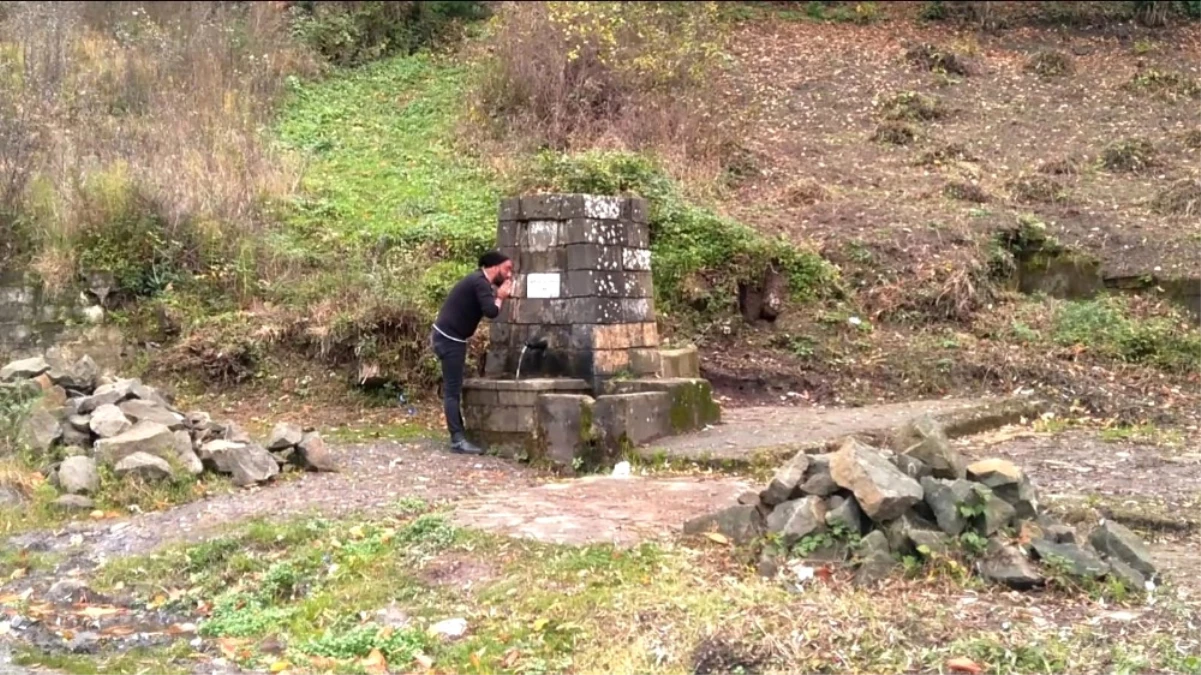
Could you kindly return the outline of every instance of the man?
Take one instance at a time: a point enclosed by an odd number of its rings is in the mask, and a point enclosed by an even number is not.
[[[480,256],[478,263],[479,268],[466,276],[453,287],[441,308],[431,334],[432,347],[441,364],[443,380],[444,411],[451,438],[451,451],[455,453],[478,455],[484,451],[466,440],[460,409],[460,400],[467,350],[467,342],[474,334],[482,317],[496,318],[505,299],[510,296],[512,284],[512,260],[495,250]]]

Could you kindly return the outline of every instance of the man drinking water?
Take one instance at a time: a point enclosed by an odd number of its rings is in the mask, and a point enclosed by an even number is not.
[[[431,336],[432,347],[441,365],[443,380],[444,412],[451,437],[451,451],[455,453],[478,455],[484,451],[465,439],[460,403],[468,341],[474,334],[483,316],[492,319],[498,316],[501,306],[511,293],[512,281],[512,260],[495,250],[480,256],[478,263],[479,268],[466,276],[453,287],[442,306],[435,322]]]

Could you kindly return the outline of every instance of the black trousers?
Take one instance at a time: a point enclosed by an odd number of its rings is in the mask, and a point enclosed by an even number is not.
[[[460,440],[465,432],[461,414],[461,395],[468,345],[448,338],[433,330],[431,338],[433,351],[440,362],[443,380],[443,402],[448,431],[454,441]]]

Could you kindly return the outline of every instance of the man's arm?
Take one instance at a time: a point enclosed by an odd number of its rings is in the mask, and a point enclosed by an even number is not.
[[[482,275],[480,275],[476,284],[477,299],[481,310],[484,316],[490,319],[496,318],[499,314],[500,307],[503,300],[494,294],[492,284]]]

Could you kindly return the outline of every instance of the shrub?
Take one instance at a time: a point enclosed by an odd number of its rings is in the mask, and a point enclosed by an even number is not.
[[[452,33],[455,26],[462,21],[478,20],[486,16],[487,8],[484,2],[444,1],[366,1],[304,1],[295,3],[293,28],[296,35],[331,63],[340,66],[355,66],[396,53],[410,54],[421,48],[432,46]]]
[[[880,143],[893,145],[904,146],[913,143],[917,137],[917,131],[910,125],[902,122],[892,121],[879,124],[872,135],[872,140]]]
[[[906,59],[915,66],[932,72],[963,76],[968,76],[972,74],[972,69],[967,60],[952,51],[930,44],[919,44],[910,48],[906,53]]]
[[[513,3],[500,15],[495,40],[494,58],[488,67],[478,93],[477,116],[490,119],[499,135],[521,139],[536,147],[563,150],[590,146],[599,139],[633,150],[652,148],[681,154],[683,160],[721,159],[726,126],[735,122],[733,116],[718,116],[712,88],[726,38],[717,3],[611,3],[561,2],[557,3]]]
[[[1192,216],[1201,213],[1201,180],[1195,179],[1181,179],[1161,191],[1153,200],[1151,205],[1153,210],[1161,214]]]
[[[977,159],[966,147],[958,143],[947,143],[922,153],[914,163],[919,166],[937,166],[955,162],[973,162]]]
[[[1025,71],[1047,78],[1067,76],[1073,74],[1075,69],[1074,64],[1070,56],[1062,52],[1051,50],[1044,50],[1038,52],[1029,59],[1025,65]]]
[[[1109,171],[1118,172],[1139,172],[1154,166],[1156,158],[1156,149],[1150,141],[1142,138],[1131,138],[1111,143],[1103,150],[1101,158],[1102,165]]]
[[[957,182],[952,182],[945,185],[943,191],[944,195],[952,199],[977,203],[985,203],[989,201],[989,196],[981,187],[973,183]]]
[[[885,120],[902,121],[926,121],[943,117],[948,113],[941,99],[911,91],[902,91],[877,103]]]
[[[1054,316],[1053,340],[1064,346],[1084,345],[1098,353],[1128,362],[1148,364],[1167,370],[1197,372],[1201,367],[1201,333],[1184,321],[1168,317],[1138,317],[1133,314],[1130,303],[1125,297],[1111,296],[1088,301],[1067,302],[1060,307]]]
[[[1164,71],[1151,68],[1137,72],[1127,84],[1126,88],[1137,93],[1145,93],[1169,100],[1201,98],[1201,86],[1195,78],[1176,71]]]
[[[1055,203],[1065,201],[1068,195],[1066,187],[1060,182],[1051,176],[1034,174],[1019,177],[1006,184],[1015,199],[1022,202],[1033,203]]]
[[[526,178],[528,188],[599,194],[638,194],[650,200],[650,221],[656,303],[663,317],[680,312],[704,320],[733,307],[739,284],[759,285],[771,269],[786,276],[791,297],[799,301],[824,295],[836,281],[835,271],[819,255],[799,248],[786,241],[768,238],[741,224],[722,217],[708,209],[691,204],[681,194],[679,188],[655,162],[636,154],[593,152],[576,155],[543,153],[534,172]],[[699,283],[703,288],[689,288]]]

